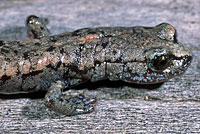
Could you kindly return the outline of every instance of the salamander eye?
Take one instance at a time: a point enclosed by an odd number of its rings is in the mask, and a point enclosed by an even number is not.
[[[155,49],[149,50],[146,59],[147,57],[147,64],[148,68],[149,68],[154,71],[161,71],[169,67],[171,62],[171,52],[167,49],[159,48],[161,49],[157,48]]]
[[[170,61],[169,63],[169,57],[165,55],[163,55],[156,58],[157,59],[152,60],[153,62],[154,68],[157,70],[162,70],[166,69],[169,65]]]

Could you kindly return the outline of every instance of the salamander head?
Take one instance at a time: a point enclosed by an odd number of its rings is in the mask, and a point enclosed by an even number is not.
[[[166,81],[171,78],[175,77],[175,76],[183,74],[187,69],[191,63],[192,57],[192,53],[189,49],[184,47],[183,45],[177,42],[176,35],[176,31],[171,25],[166,23],[163,23],[151,29],[151,37],[146,37],[148,38],[152,38],[153,36],[153,40],[148,42],[145,46],[144,44],[141,50],[143,59],[142,62],[137,61],[129,64],[125,65],[124,69],[124,73],[123,77],[124,81],[131,82],[131,83],[148,84],[160,83]],[[147,33],[146,36],[148,35]]]

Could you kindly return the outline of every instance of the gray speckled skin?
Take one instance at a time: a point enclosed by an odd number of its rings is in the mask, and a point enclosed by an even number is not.
[[[191,63],[192,55],[191,51],[181,45],[176,38],[176,30],[169,24],[163,23],[154,27],[117,27],[113,28],[109,27],[89,28],[80,29],[70,33],[65,33],[53,36],[46,36],[40,39],[16,41],[0,41],[0,93],[11,94],[9,93],[30,92],[41,90],[50,90],[46,97],[46,104],[49,108],[67,115],[72,115],[92,112],[94,107],[83,107],[89,100],[91,105],[97,100],[91,99],[86,101],[84,96],[74,97],[84,103],[82,104],[71,111],[65,109],[72,109],[75,103],[74,102],[68,106],[62,106],[71,103],[66,95],[62,98],[62,93],[58,91],[53,83],[58,83],[59,90],[63,88],[69,88],[89,80],[93,82],[105,79],[108,79],[112,81],[120,80],[132,83],[147,84],[151,84],[163,82],[177,75],[183,74],[190,64]],[[50,87],[52,83],[54,88]]]

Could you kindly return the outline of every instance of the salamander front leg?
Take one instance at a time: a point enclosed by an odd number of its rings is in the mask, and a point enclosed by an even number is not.
[[[94,111],[94,105],[96,102],[97,101],[96,98],[85,98],[85,96],[81,94],[75,96],[73,95],[66,94],[63,92],[62,91],[63,86],[61,81],[57,81],[56,83],[52,84],[48,93],[46,94],[45,99],[45,104],[49,109],[54,111],[65,115],[70,116],[81,114],[85,114],[90,113]]]

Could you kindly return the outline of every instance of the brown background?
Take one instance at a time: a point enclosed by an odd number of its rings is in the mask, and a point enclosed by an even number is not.
[[[162,22],[167,22],[173,25],[178,30],[178,40],[193,51],[193,60],[192,64],[183,76],[174,78],[163,84],[146,86],[123,83],[124,82],[111,82],[105,81],[94,83],[88,83],[81,86],[87,89],[75,91],[91,95],[97,95],[99,100],[94,113],[71,117],[67,117],[50,112],[45,108],[42,99],[44,95],[43,93],[27,95],[9,96],[1,95],[0,104],[0,133],[57,133],[193,133],[200,133],[200,47],[200,1],[196,0],[106,0],[59,0],[58,2],[45,0],[8,0],[0,0],[0,39],[26,39],[25,32],[24,21],[28,15],[33,14],[43,17],[47,17],[50,21],[48,26],[52,34],[56,34],[66,31],[72,31],[76,29],[86,27],[109,26],[134,26],[139,25],[150,26],[154,26]]]

